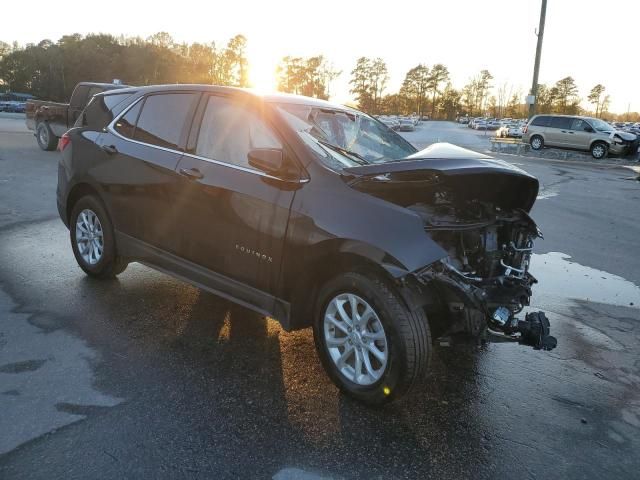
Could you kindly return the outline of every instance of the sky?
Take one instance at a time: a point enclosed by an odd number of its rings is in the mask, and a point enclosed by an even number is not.
[[[391,74],[386,94],[398,90],[407,71],[418,64],[444,63],[450,70],[453,86],[460,88],[483,68],[493,73],[495,87],[507,84],[507,89],[525,95],[531,86],[541,0],[422,0],[386,1],[324,0],[217,1],[183,0],[176,2],[130,0],[126,2],[114,2],[114,7],[94,8],[92,1],[56,0],[54,9],[50,0],[30,0],[29,10],[46,14],[30,15],[25,22],[3,21],[0,38],[4,42],[36,43],[45,38],[56,41],[66,33],[102,33],[146,37],[159,31],[167,31],[178,42],[215,42],[220,45],[239,32],[247,37],[251,79],[256,87],[267,90],[275,87],[274,72],[276,63],[285,55],[308,56],[323,54],[343,74],[331,84],[331,99],[346,104],[350,99],[348,80],[357,58],[363,56],[384,58]],[[575,78],[583,101],[594,84],[603,83],[611,96],[611,112],[640,111],[639,65],[635,51],[640,4],[637,0],[548,0],[547,15],[539,82],[549,84],[569,75]]]

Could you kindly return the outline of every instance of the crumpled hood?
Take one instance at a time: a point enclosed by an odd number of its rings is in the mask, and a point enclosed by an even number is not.
[[[637,136],[636,135],[632,133],[619,130],[613,130],[615,131],[611,132],[610,137],[613,141],[613,136],[618,136],[624,140],[631,141],[632,141],[636,140]]]
[[[472,151],[446,143],[438,143],[398,161],[345,168],[344,173],[350,176],[349,184],[354,188],[400,205],[406,206],[421,202],[427,202],[436,192],[444,190],[451,191],[462,201],[476,200],[490,202],[505,208],[519,208],[529,211],[533,205],[538,191],[538,180],[526,172],[506,162]]]

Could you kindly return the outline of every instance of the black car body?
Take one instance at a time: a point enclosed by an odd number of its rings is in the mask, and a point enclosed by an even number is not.
[[[78,122],[62,139],[57,194],[59,214],[71,231],[72,245],[80,266],[90,275],[107,276],[121,272],[129,261],[139,261],[279,320],[286,331],[314,325],[317,345],[330,377],[344,390],[367,402],[380,403],[405,393],[428,363],[432,329],[483,335],[489,330],[543,348],[553,348],[543,314],[520,321],[514,316],[528,304],[534,278],[527,272],[532,245],[539,232],[528,214],[539,190],[536,178],[507,163],[447,144],[436,144],[420,152],[380,122],[353,109],[310,98],[284,95],[262,96],[242,89],[194,85],[176,85],[125,89],[96,95]],[[344,336],[325,321],[331,304],[340,310],[338,320],[342,321],[345,307],[352,323],[378,320],[375,326],[365,325],[357,336],[343,324]],[[368,353],[357,355],[356,349],[381,357],[373,367]],[[96,230],[83,218],[96,214]],[[346,299],[352,285],[356,294]],[[387,338],[375,341],[385,330]]]

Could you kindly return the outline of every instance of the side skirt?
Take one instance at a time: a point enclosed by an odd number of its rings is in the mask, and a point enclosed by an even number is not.
[[[290,304],[274,296],[225,276],[217,273],[118,231],[114,231],[118,248],[118,253],[123,256],[178,279],[264,315],[278,320],[286,331],[290,331],[291,327],[290,312]]]

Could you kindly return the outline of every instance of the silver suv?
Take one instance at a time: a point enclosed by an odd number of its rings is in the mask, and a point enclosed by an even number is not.
[[[546,146],[576,149],[590,151],[593,157],[597,159],[604,158],[609,152],[622,155],[634,152],[638,147],[638,137],[630,133],[617,130],[611,125],[599,119],[590,117],[555,115],[535,115],[523,129],[523,142],[528,142],[533,150],[539,150]]]

